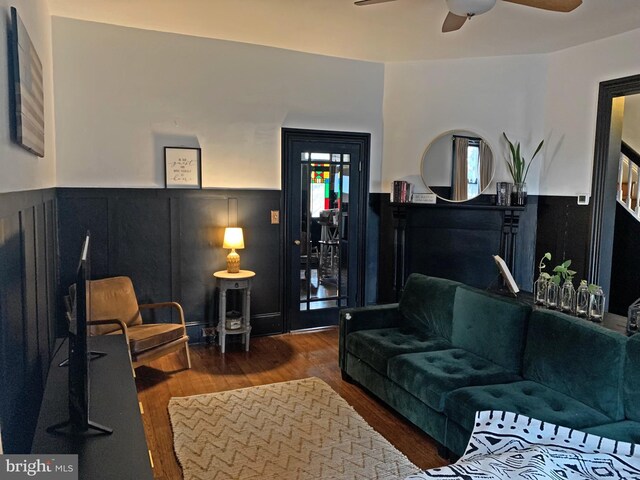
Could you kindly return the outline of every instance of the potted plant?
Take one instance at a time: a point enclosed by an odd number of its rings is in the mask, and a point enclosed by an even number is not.
[[[520,141],[514,145],[508,138],[505,132],[502,133],[509,145],[510,151],[510,159],[506,161],[514,183],[511,195],[511,205],[520,206],[526,205],[527,196],[526,183],[526,179],[532,162],[543,146],[544,140],[541,141],[528,163],[521,153]]]

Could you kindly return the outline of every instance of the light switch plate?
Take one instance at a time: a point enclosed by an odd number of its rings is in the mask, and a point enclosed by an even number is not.
[[[270,215],[271,213],[271,224],[279,224],[279,210],[271,210]]]

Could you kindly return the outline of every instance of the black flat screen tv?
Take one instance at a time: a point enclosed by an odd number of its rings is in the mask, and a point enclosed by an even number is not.
[[[91,421],[89,417],[90,382],[89,371],[89,360],[105,355],[103,353],[90,351],[88,347],[88,324],[91,301],[90,262],[90,235],[88,231],[82,246],[80,258],[77,269],[75,283],[69,288],[70,310],[68,317],[69,326],[68,331],[68,359],[59,366],[68,368],[68,401],[69,419],[46,429],[50,433],[73,434],[80,434],[92,429],[104,433],[112,433],[111,429]]]

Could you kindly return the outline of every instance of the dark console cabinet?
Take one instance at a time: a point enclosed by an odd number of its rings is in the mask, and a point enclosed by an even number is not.
[[[106,356],[90,362],[90,419],[113,429],[111,436],[90,432],[85,435],[73,437],[46,433],[47,427],[65,420],[68,416],[67,399],[67,368],[57,365],[67,357],[67,342],[63,345],[53,359],[49,372],[32,448],[33,454],[79,454],[79,478],[95,480],[103,479],[136,480],[154,479],[134,381],[126,343],[122,335],[90,337],[89,344],[90,349],[106,352]]]

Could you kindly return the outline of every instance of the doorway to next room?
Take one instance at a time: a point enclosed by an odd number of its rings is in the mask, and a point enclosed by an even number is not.
[[[370,134],[292,129],[282,129],[283,240],[282,244],[284,264],[285,330],[290,331],[338,325],[338,309],[362,305],[364,293],[364,278]]]

